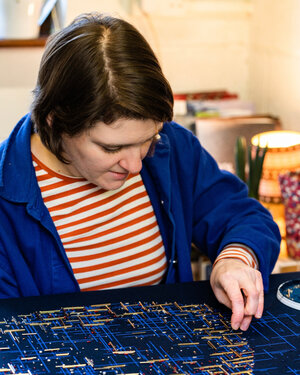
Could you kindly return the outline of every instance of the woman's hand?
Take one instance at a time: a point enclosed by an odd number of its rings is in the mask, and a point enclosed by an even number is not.
[[[232,310],[231,325],[233,329],[247,330],[251,322],[253,316],[256,318],[261,318],[263,312],[264,302],[264,293],[261,273],[247,265],[242,260],[231,258],[224,259],[220,259],[214,266],[211,274],[210,281],[212,288],[217,299]]]

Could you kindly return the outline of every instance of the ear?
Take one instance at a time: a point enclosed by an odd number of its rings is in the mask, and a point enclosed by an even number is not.
[[[49,127],[52,127],[53,118],[53,114],[51,113],[50,112],[47,116],[46,120]]]

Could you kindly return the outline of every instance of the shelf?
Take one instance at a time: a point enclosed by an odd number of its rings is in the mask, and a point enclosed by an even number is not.
[[[41,38],[31,39],[0,39],[0,48],[10,48],[39,47],[44,47],[46,43],[47,37],[39,37]]]

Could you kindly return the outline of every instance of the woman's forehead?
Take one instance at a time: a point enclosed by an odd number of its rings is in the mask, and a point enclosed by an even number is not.
[[[88,131],[88,135],[92,138],[105,143],[124,144],[130,144],[142,142],[143,140],[145,141],[154,136],[157,132],[161,130],[162,124],[153,120],[120,119],[110,124],[106,124],[102,122],[98,122]]]

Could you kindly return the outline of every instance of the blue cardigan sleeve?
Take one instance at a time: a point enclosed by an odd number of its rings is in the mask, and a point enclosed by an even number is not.
[[[241,180],[231,173],[219,169],[217,164],[207,151],[200,146],[196,145],[196,154],[194,159],[195,163],[194,167],[197,172],[195,176],[193,232],[193,238],[196,244],[201,248],[205,243],[205,251],[213,262],[216,257],[226,245],[233,243],[241,243],[250,247],[255,253],[259,261],[259,268],[263,276],[265,286],[268,286],[268,278],[273,268],[278,257],[281,239],[279,230],[270,213],[257,200],[248,197],[248,191],[247,187]],[[199,142],[194,140],[196,144]]]
[[[225,246],[231,243],[241,243],[251,248],[255,253],[259,262],[259,268],[263,277],[265,288],[268,289],[268,279],[278,257],[281,239],[279,230],[270,213],[262,205],[259,201],[248,197],[248,190],[246,184],[233,174],[219,169],[218,165],[211,155],[202,147],[198,138],[186,129],[173,122],[164,125],[164,132],[168,138],[170,153],[169,163],[173,206],[173,214],[177,233],[179,246],[182,252],[182,244],[185,240],[193,243],[210,258],[212,263]]]

